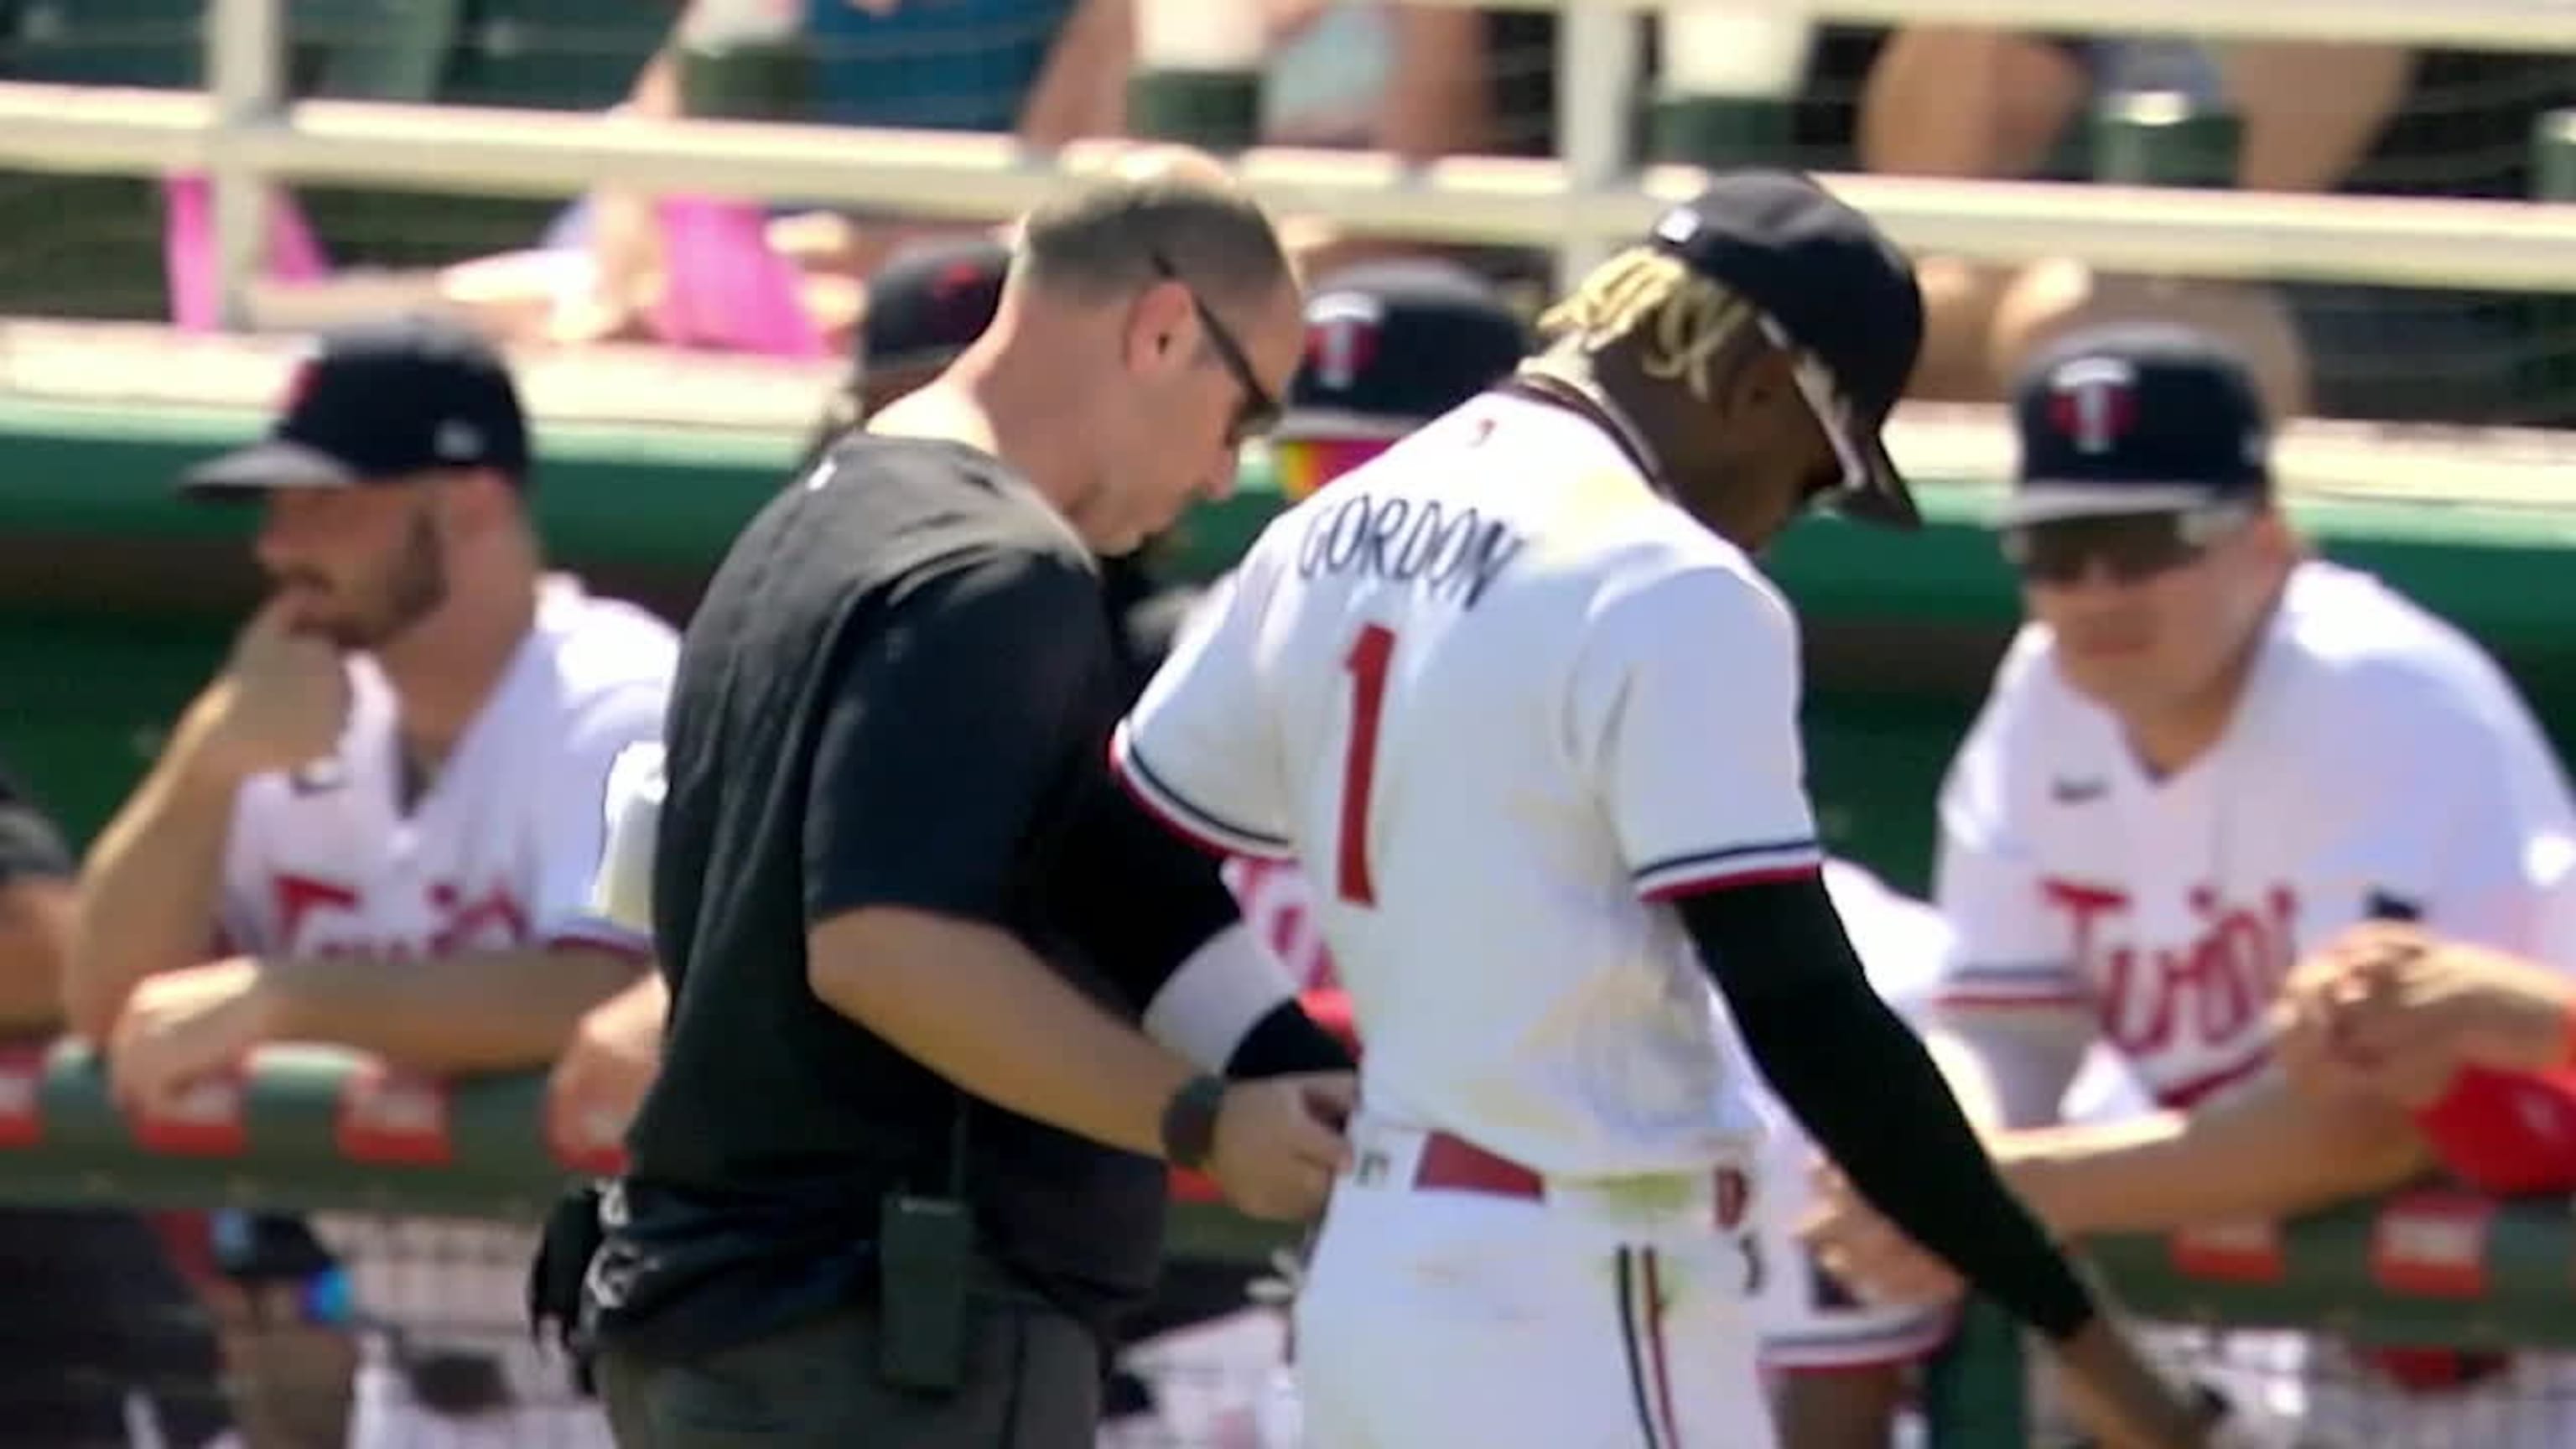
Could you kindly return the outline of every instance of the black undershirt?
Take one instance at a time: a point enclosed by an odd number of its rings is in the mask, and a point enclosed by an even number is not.
[[[2071,1337],[2095,1316],[2090,1297],[2039,1223],[2007,1189],[1920,1040],[1874,993],[1820,876],[1710,890],[1678,901],[1680,914],[1726,1001],[1755,1063],[1777,1094],[1864,1197],[1916,1242],[1945,1260],[2018,1317],[2057,1341]]]

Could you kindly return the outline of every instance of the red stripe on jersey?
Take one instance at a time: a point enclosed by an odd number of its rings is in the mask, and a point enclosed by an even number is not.
[[[610,955],[632,964],[648,964],[654,958],[650,942],[627,936],[619,936],[580,930],[572,930],[551,935],[539,945],[542,950],[580,950]]]
[[[1821,865],[1810,862],[1796,865],[1762,867],[1712,872],[1665,883],[1643,893],[1642,898],[1651,903],[1668,903],[1683,898],[1733,888],[1819,877]]]

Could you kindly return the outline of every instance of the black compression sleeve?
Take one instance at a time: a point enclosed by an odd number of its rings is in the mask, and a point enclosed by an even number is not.
[[[2036,1221],[2003,1184],[1923,1045],[1871,990],[1821,878],[1810,876],[1709,891],[1676,903],[1756,1063],[1778,1095],[1865,1198],[1916,1241],[1941,1257],[2017,1316],[2054,1339],[2070,1338],[2094,1317],[2090,1297]]]
[[[1282,1002],[1252,1027],[1237,1045],[1226,1064],[1226,1076],[1241,1080],[1308,1072],[1350,1070],[1355,1062],[1347,1046],[1313,1020],[1296,1000]]]

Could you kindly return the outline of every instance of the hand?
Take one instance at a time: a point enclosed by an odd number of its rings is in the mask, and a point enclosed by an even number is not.
[[[112,1094],[129,1111],[164,1113],[192,1087],[209,1076],[230,1071],[273,1033],[277,1003],[256,959],[244,957],[158,974],[138,984],[120,1015],[108,1043],[107,1065]]]
[[[193,712],[202,750],[234,776],[292,769],[329,756],[336,750],[350,709],[351,692],[342,655],[329,640],[295,630],[290,599],[282,594],[266,603],[240,633],[225,668],[203,694]]]
[[[1356,1102],[1356,1077],[1348,1073],[1314,1073],[1239,1082],[1229,1086],[1218,1112],[1214,1146],[1206,1165],[1208,1173],[1237,1208],[1255,1218],[1301,1221],[1319,1214],[1334,1177],[1347,1168],[1351,1154],[1341,1131]]]
[[[1949,1264],[1914,1241],[1875,1210],[1834,1166],[1820,1163],[1813,1175],[1816,1204],[1800,1227],[1800,1235],[1820,1265],[1868,1302],[1884,1305],[1940,1305],[1955,1301],[1964,1291],[1964,1280]]]
[[[2283,1060],[2298,1088],[2321,1098],[2365,1098],[2418,1108],[2440,1098],[2461,1066],[2474,1064],[2508,1071],[2545,1069],[2565,1061],[2571,988],[2553,972],[2496,952],[2436,939],[2411,926],[2371,923],[2347,932],[2294,967],[2275,1012]]]
[[[654,971],[629,988],[590,1009],[579,1022],[569,1044],[550,1075],[547,1107],[554,1141],[587,1152],[618,1147],[656,1072],[668,1005],[667,985]]]
[[[2214,1411],[2199,1395],[2160,1376],[2109,1317],[2097,1317],[2072,1338],[2051,1348],[2069,1410],[2103,1449],[2197,1449],[2242,1438],[2242,1428],[2228,1431],[2227,1440],[2216,1436],[2226,1421],[2223,1409]]]

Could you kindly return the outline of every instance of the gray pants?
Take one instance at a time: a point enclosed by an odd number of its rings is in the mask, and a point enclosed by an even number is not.
[[[605,1348],[598,1357],[599,1386],[619,1449],[746,1449],[750,1446],[803,1446],[813,1449],[1092,1449],[1100,1413],[1101,1350],[1089,1329],[1049,1307],[1017,1303],[989,1307],[976,1328],[964,1384],[954,1395],[932,1397],[889,1388],[876,1375],[879,1320],[873,1307],[857,1309],[683,1363],[649,1360]]]

